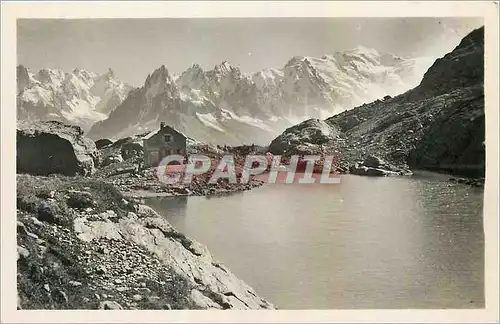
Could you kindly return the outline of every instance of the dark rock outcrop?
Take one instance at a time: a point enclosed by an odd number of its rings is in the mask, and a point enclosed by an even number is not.
[[[80,127],[67,125],[56,121],[40,121],[35,123],[18,123],[17,132],[17,172],[38,175],[61,174],[70,176],[79,175],[89,175],[93,173],[94,167],[98,164],[99,154],[93,141],[84,137],[83,132]]]
[[[112,144],[114,142],[108,139],[100,139],[96,141],[95,142],[96,148],[99,149],[103,148]]]
[[[363,161],[364,162],[356,163],[349,170],[351,174],[370,176],[386,176],[407,175],[411,175],[411,171],[407,169],[402,169],[395,166],[377,156],[371,155],[367,155]]]
[[[342,130],[341,136],[347,140],[341,150],[343,157],[352,166],[368,154],[377,155],[398,168],[424,169],[475,177],[483,177],[485,168],[484,69],[484,28],[480,28],[468,34],[453,51],[435,62],[427,72],[419,86],[403,94],[388,100],[378,101],[360,106],[327,119],[327,123]],[[364,167],[359,172],[365,173]]]
[[[410,153],[408,159],[408,164],[413,167],[422,169],[435,170],[440,170],[455,174],[473,177],[484,177],[485,169],[485,130],[484,97],[481,95],[466,101],[460,101],[453,104],[455,107],[451,107],[443,110],[442,115],[438,117],[434,123],[426,130],[421,139]]]

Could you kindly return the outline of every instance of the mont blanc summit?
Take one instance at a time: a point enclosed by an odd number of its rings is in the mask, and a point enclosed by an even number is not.
[[[98,121],[88,133],[93,138],[130,136],[157,127],[161,120],[167,120],[189,136],[201,141],[224,144],[266,143],[287,127],[309,118],[325,118],[330,115],[388,95],[396,95],[417,85],[431,62],[430,58],[406,59],[362,47],[358,47],[349,51],[316,57],[294,56],[281,68],[270,68],[251,74],[243,73],[239,67],[224,61],[216,65],[210,70],[204,70],[199,64],[194,64],[178,76],[172,75],[164,65],[148,76],[142,87],[129,93],[127,99],[111,113],[107,119]]]

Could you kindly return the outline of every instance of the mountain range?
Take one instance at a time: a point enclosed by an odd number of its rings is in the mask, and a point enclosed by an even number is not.
[[[364,104],[332,116],[324,120],[311,119],[288,128],[270,144],[269,149],[273,154],[289,153],[316,154],[324,149],[336,156],[338,164],[345,170],[350,169],[350,173],[359,172],[366,173],[364,167],[371,168],[375,167],[373,161],[385,161],[389,165],[399,167],[403,173],[407,169],[418,170],[423,169],[480,178],[485,176],[485,112],[484,89],[484,26],[471,32],[450,52],[435,61],[426,72],[418,86],[397,96]],[[379,170],[370,170],[379,175],[387,173]],[[356,164],[363,165],[357,169]]]
[[[82,69],[75,69],[69,73],[54,69],[42,69],[36,72],[29,71],[26,67],[19,65],[17,69],[17,120],[55,120],[79,126],[85,131],[89,129],[96,122],[107,118],[110,112],[123,102],[132,86],[120,81],[111,69],[105,73],[99,74]]]
[[[43,70],[33,75],[23,67],[18,67],[18,118],[62,119],[73,124],[81,125],[91,139],[109,138],[116,139],[141,133],[157,128],[162,121],[198,141],[229,145],[252,144],[267,144],[287,127],[310,118],[323,118],[356,106],[388,95],[393,96],[418,85],[424,73],[433,62],[432,58],[407,59],[361,47],[320,57],[294,56],[280,69],[265,69],[253,74],[244,73],[239,68],[225,61],[206,71],[199,64],[194,64],[184,72],[174,77],[163,64],[147,77],[142,87],[133,89],[116,79],[112,71],[100,76],[84,70],[76,70],[69,74],[53,70]]]

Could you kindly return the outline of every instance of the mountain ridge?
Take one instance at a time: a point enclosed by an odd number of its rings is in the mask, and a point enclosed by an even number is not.
[[[303,150],[314,152],[326,149],[337,157],[339,162],[338,170],[367,173],[363,168],[364,161],[385,161],[389,165],[397,166],[403,175],[410,168],[436,171],[480,178],[484,177],[485,165],[485,152],[484,59],[484,27],[471,31],[451,52],[436,60],[426,72],[418,86],[394,97],[389,97],[364,104],[322,120],[305,121],[289,128],[270,143],[270,152],[278,154]],[[320,142],[310,138],[309,133],[321,133],[326,124],[333,128],[332,135],[326,140],[322,138]],[[390,174],[394,169],[389,172],[375,170],[372,174],[381,175]]]
[[[104,120],[96,122],[87,134],[93,139],[126,137],[157,128],[160,122],[164,121],[196,139],[207,142],[230,145],[267,143],[283,129],[299,121],[314,117],[325,117],[333,112],[351,108],[357,103],[367,102],[391,94],[398,93],[412,86],[422,76],[427,60],[405,60],[386,53],[380,54],[374,50],[356,49],[350,52],[326,55],[321,58],[294,56],[280,69],[265,69],[252,74],[244,73],[236,66],[224,61],[205,71],[199,64],[194,64],[179,75],[173,76],[164,65],[149,74],[143,86],[133,92]],[[152,75],[162,75],[163,81],[156,82]],[[140,110],[136,114],[129,110]]]
[[[32,72],[22,65],[17,65],[17,117],[21,120],[56,120],[79,126],[86,130],[90,129],[94,122],[103,119],[123,101],[132,87],[118,79],[112,69],[100,74],[83,69],[77,68],[70,72],[65,72],[58,69],[42,69]]]

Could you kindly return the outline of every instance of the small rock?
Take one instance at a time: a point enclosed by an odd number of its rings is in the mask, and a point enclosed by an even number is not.
[[[123,307],[118,303],[114,301],[104,301],[100,303],[99,308],[99,309],[110,310],[123,310]]]
[[[75,281],[69,281],[69,284],[76,287],[79,286],[83,285],[82,284],[81,282]]]
[[[133,295],[133,297],[132,297],[134,301],[139,301],[143,299],[143,296],[139,294],[135,294],[137,295]]]
[[[55,289],[53,293],[54,298],[57,300],[62,303],[68,304],[69,301],[66,293],[60,289]]]
[[[98,295],[100,294],[95,293],[97,294],[94,294],[94,297],[98,300],[99,300],[102,298]]]
[[[151,296],[147,298],[148,300],[148,302],[152,303],[160,299],[160,297],[156,296]]]
[[[51,206],[45,201],[42,201],[39,205],[37,210],[38,214],[37,213],[38,218],[40,221],[44,221],[50,223],[54,223],[55,221],[54,213]]]
[[[107,269],[106,268],[104,265],[100,265],[96,270],[96,273],[99,274],[105,274]]]
[[[35,234],[30,232],[27,232],[27,235],[32,238],[36,240],[40,238]]]
[[[114,280],[114,283],[117,284],[121,284],[122,282],[122,280],[117,278],[117,279]]]
[[[100,246],[100,247],[97,248],[97,251],[100,253],[105,254],[109,254],[109,249],[108,249],[105,247]]]
[[[33,224],[39,227],[42,227],[44,225],[40,220],[35,217],[31,217],[31,219],[33,222]]]
[[[119,287],[115,289],[118,290],[116,291],[122,292],[130,290],[130,288],[126,287]]]
[[[17,246],[18,258],[17,258],[18,260],[20,256],[24,258],[28,258],[30,254],[28,250],[25,248],[21,246]]]
[[[17,221],[17,234],[26,235],[28,235],[28,231],[25,226],[23,222]]]
[[[50,292],[50,288],[49,284],[44,284],[43,287],[47,292]]]

